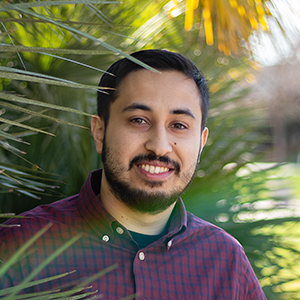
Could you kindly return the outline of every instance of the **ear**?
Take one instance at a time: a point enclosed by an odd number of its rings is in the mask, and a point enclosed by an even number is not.
[[[93,115],[91,121],[91,130],[94,140],[95,145],[96,147],[96,151],[100,154],[102,154],[103,144],[104,134],[105,130],[104,125],[104,120],[97,115]]]
[[[202,132],[201,135],[201,141],[200,148],[200,152],[202,152],[202,150],[205,145],[207,141],[209,131],[207,127],[205,127]]]

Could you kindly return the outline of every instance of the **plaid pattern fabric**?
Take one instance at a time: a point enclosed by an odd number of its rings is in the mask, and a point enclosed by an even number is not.
[[[89,284],[97,294],[102,294],[102,299],[119,299],[134,294],[138,300],[147,299],[202,299],[226,299],[230,300],[245,299],[251,299],[255,300],[266,299],[240,244],[228,234],[221,229],[192,215],[186,211],[181,199],[176,205],[172,216],[168,233],[145,248],[140,250],[128,231],[107,213],[96,196],[99,192],[101,176],[101,169],[91,173],[79,194],[53,203],[49,205],[43,205],[23,214],[26,218],[9,220],[6,224],[21,224],[21,227],[0,228],[0,258],[4,263],[11,254],[42,228],[48,224],[52,224],[48,230],[32,245],[23,259],[12,267],[0,281],[0,287],[6,287],[18,284],[33,270],[38,266],[56,250],[73,237],[80,234],[80,238],[45,267],[34,279],[39,279],[67,272],[75,272],[56,280],[26,289],[26,292],[52,290],[62,286],[66,289],[110,266],[117,264],[117,268]]]

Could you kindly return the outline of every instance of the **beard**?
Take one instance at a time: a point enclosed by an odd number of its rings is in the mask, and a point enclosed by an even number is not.
[[[180,164],[166,156],[157,156],[153,154],[143,155],[139,155],[133,158],[130,163],[128,169],[120,167],[118,160],[119,153],[115,152],[106,145],[105,137],[104,136],[102,156],[102,160],[105,176],[111,192],[117,199],[125,204],[133,210],[143,213],[157,214],[165,210],[178,200],[180,195],[184,192],[191,182],[195,175],[197,168],[198,158],[195,163],[189,170],[188,174],[180,174]],[[174,170],[173,176],[182,177],[183,185],[175,187],[167,192],[156,191],[152,191],[136,188],[129,182],[122,178],[122,174],[131,169],[140,162],[152,162],[154,161],[164,162],[171,166]],[[163,181],[151,181],[140,178],[146,185],[152,189],[163,185]],[[198,159],[200,154],[199,150]]]

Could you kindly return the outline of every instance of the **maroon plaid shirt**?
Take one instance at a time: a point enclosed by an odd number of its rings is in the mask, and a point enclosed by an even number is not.
[[[230,300],[245,299],[266,299],[240,244],[228,234],[221,229],[192,215],[186,211],[181,200],[177,203],[171,217],[170,226],[168,233],[145,248],[140,250],[128,231],[107,213],[96,196],[99,192],[101,176],[101,170],[92,172],[79,194],[48,205],[43,205],[23,214],[29,218],[9,220],[6,224],[21,224],[21,227],[0,228],[0,259],[5,262],[10,255],[43,227],[52,222],[52,225],[42,237],[37,240],[27,253],[28,255],[10,269],[4,277],[0,279],[0,286],[6,287],[18,284],[37,266],[71,238],[79,234],[82,236],[72,245],[43,269],[34,279],[39,279],[76,270],[69,275],[25,290],[27,292],[53,290],[61,286],[68,287],[110,266],[117,264],[117,268],[89,284],[99,294],[103,295],[102,299],[119,299],[136,293],[136,299],[156,300],[161,299],[226,299]]]

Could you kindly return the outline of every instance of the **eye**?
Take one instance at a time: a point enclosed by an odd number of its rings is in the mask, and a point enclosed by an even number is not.
[[[134,118],[129,121],[131,122],[138,125],[147,124],[147,122],[142,118]]]
[[[187,129],[187,126],[181,123],[175,123],[171,125],[173,126],[172,127],[176,129],[183,130],[183,129]]]

